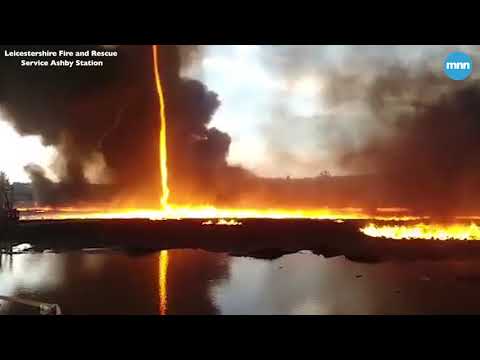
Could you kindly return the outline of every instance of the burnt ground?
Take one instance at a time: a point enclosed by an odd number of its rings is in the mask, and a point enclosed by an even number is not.
[[[116,220],[65,220],[43,221],[22,221],[16,226],[9,229],[5,237],[14,244],[30,243],[35,251],[51,250],[57,252],[91,248],[115,248],[123,250],[133,255],[139,255],[150,252],[167,249],[200,249],[215,252],[224,252],[234,256],[245,256],[268,259],[274,259],[290,253],[306,250],[325,257],[333,257],[342,255],[353,261],[368,262],[377,262],[387,260],[427,260],[480,258],[480,241],[395,240],[368,237],[358,230],[366,221],[347,221],[340,223],[324,220],[299,220],[243,219],[241,226],[202,225],[202,220],[173,220],[155,221],[136,219]]]

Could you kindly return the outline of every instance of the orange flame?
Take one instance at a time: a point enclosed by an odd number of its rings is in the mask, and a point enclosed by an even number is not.
[[[480,240],[480,227],[474,223],[466,224],[453,224],[449,225],[433,224],[426,224],[422,223],[411,225],[383,225],[379,226],[371,223],[359,230],[367,236],[376,237],[381,237],[393,239],[423,239],[446,240]]]

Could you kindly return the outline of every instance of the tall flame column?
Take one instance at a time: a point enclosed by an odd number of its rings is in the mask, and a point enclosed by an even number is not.
[[[160,166],[161,184],[162,194],[160,200],[160,204],[163,209],[168,209],[169,205],[168,203],[170,192],[168,185],[167,151],[166,124],[165,106],[164,97],[158,66],[158,52],[157,45],[152,45],[154,71],[156,87],[159,100],[160,127],[159,142],[159,156]]]

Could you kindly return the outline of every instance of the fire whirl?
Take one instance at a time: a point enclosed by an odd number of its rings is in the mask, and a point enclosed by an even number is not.
[[[156,88],[159,100],[160,113],[159,155],[160,167],[161,185],[162,193],[160,201],[162,208],[166,209],[170,208],[168,203],[170,191],[168,185],[167,149],[166,126],[165,104],[163,91],[158,66],[158,52],[157,45],[152,45],[153,57],[153,64]]]
[[[376,237],[380,237],[394,239],[422,239],[445,240],[480,240],[480,227],[474,223],[468,224],[453,224],[449,225],[433,224],[425,224],[423,223],[411,225],[377,225],[371,223],[359,230],[367,236]]]

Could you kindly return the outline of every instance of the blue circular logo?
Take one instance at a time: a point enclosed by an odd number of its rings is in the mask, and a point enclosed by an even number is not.
[[[446,58],[444,62],[444,71],[447,76],[451,79],[456,80],[464,80],[469,77],[472,72],[473,64],[472,60],[470,56],[464,53],[460,52],[451,52]]]

